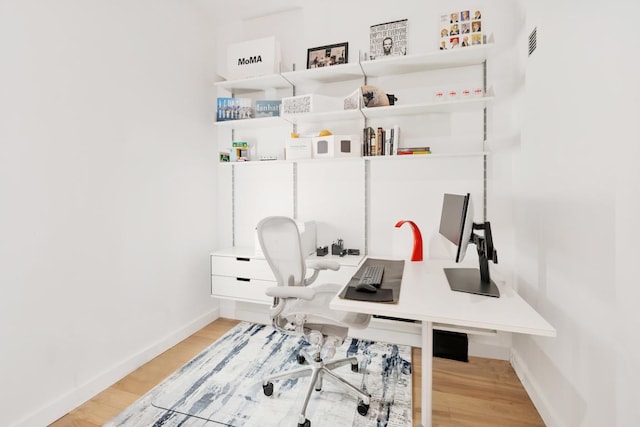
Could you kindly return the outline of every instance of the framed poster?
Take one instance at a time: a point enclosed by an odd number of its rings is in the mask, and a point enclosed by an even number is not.
[[[369,55],[370,59],[376,59],[388,56],[407,55],[407,29],[408,19],[394,21],[370,26],[370,46]]]

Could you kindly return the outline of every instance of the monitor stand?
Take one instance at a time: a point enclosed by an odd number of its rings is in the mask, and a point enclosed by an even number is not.
[[[473,268],[443,268],[451,289],[455,291],[470,293],[480,295],[495,297],[500,297],[499,291],[495,283],[490,278],[488,283],[482,283],[480,271],[481,270]]]

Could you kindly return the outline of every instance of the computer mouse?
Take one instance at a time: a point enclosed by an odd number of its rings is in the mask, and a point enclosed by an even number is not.
[[[363,284],[358,284],[356,287],[356,291],[362,292],[373,293],[377,292],[377,288],[373,285],[365,283],[361,283]]]

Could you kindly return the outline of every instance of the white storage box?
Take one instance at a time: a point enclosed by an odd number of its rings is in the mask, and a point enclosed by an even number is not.
[[[359,109],[363,108],[362,97],[362,90],[360,86],[359,88],[343,99],[343,106],[344,110]]]
[[[313,157],[323,158],[324,157],[360,157],[362,149],[360,137],[357,135],[328,135],[330,136],[314,137],[312,142],[313,148]]]
[[[227,79],[241,79],[263,75],[268,75],[280,72],[280,66],[281,58],[280,47],[274,36],[270,37],[253,40],[232,44],[228,47],[227,54]]]
[[[308,159],[312,158],[312,138],[287,138],[285,141],[285,159],[288,160],[304,159]]]
[[[286,97],[282,99],[281,116],[305,113],[313,113],[342,110],[343,108],[343,99],[332,97],[313,94],[306,94],[290,97]]]

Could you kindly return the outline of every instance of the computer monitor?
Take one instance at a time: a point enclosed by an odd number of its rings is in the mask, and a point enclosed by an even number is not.
[[[498,288],[490,277],[488,261],[490,260],[497,264],[497,251],[494,249],[490,223],[486,222],[478,224],[473,222],[473,205],[469,192],[465,195],[444,194],[439,232],[457,247],[455,259],[456,263],[462,262],[465,256],[468,245],[472,243],[476,245],[479,261],[479,269],[471,268],[444,268],[451,290],[495,297],[500,297]],[[484,232],[482,236],[475,233],[476,229]]]

